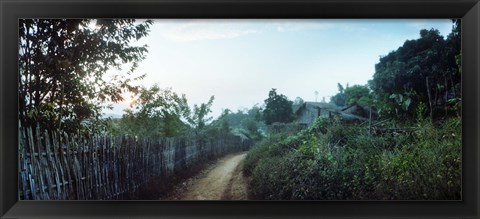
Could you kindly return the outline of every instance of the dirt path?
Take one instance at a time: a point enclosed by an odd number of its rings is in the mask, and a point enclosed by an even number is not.
[[[247,200],[247,184],[242,172],[243,162],[246,156],[246,152],[244,152],[225,156],[214,164],[208,167],[198,175],[180,184],[176,189],[177,193],[168,199],[172,200]]]

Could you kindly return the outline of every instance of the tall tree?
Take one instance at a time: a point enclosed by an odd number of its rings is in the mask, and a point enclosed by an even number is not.
[[[219,117],[208,124],[204,126],[203,130],[198,130],[197,128],[197,134],[203,134],[202,138],[203,137],[204,137],[212,139],[216,139],[220,136],[227,134],[229,134],[232,130],[231,126],[230,126],[228,118],[231,114],[229,109],[225,109]]]
[[[300,97],[296,97],[292,105],[292,108],[293,112],[296,112],[301,106],[305,101]]]
[[[212,95],[207,103],[202,103],[199,105],[195,104],[193,108],[192,113],[188,120],[191,125],[192,125],[194,129],[199,130],[203,129],[207,124],[207,123],[213,119],[213,117],[207,115],[211,112],[211,107],[213,103],[214,99],[214,95],[213,97]]]
[[[350,87],[347,87],[344,91],[344,95],[346,104],[349,105],[356,103],[363,105],[370,105],[371,101],[370,89],[365,85],[354,85]]]
[[[269,95],[265,101],[265,108],[263,112],[265,123],[269,125],[275,122],[286,123],[292,122],[294,118],[292,108],[292,101],[288,100],[286,96],[282,94],[277,94],[276,89],[269,90]]]
[[[147,50],[146,46],[133,46],[129,44],[147,35],[151,21],[147,21],[139,23],[132,19],[100,19],[96,20],[82,19],[19,19],[19,67],[20,71],[19,84],[19,103],[20,119],[23,125],[29,126],[38,123],[45,128],[60,128],[66,131],[73,132],[79,129],[86,120],[98,118],[101,104],[107,101],[116,102],[122,100],[121,92],[126,91],[135,92],[137,88],[131,85],[132,80],[141,78],[132,78],[131,74],[144,57]],[[130,64],[130,68],[126,74],[117,74],[110,78],[106,78],[107,70],[120,70],[124,64]]]
[[[420,31],[420,38],[415,40],[407,40],[401,47],[385,56],[380,58],[380,62],[375,67],[375,73],[373,79],[369,83],[379,103],[382,115],[396,116],[406,118],[412,118],[418,115],[417,108],[425,105],[419,103],[427,103],[428,109],[432,118],[437,114],[444,114],[447,102],[452,98],[459,95],[460,92],[455,91],[459,89],[460,75],[455,57],[459,54],[460,47],[458,33],[455,32],[456,27],[454,24],[454,32],[444,39],[440,34],[438,30],[433,29]]]
[[[218,128],[220,133],[229,133],[232,129],[229,122],[228,118],[231,112],[229,109],[225,109],[217,120],[220,123]]]
[[[261,138],[263,137],[259,127],[258,121],[256,121],[252,118],[248,118],[244,120],[242,120],[242,125],[244,128],[245,132],[244,134],[250,139],[256,141],[263,139]]]
[[[333,103],[338,106],[345,106],[345,95],[344,90],[345,90],[343,86],[339,83],[337,83],[338,91],[338,93],[330,98],[330,102]]]
[[[120,121],[121,128],[124,134],[145,137],[154,137],[163,136],[170,137],[182,134],[188,130],[188,126],[181,120],[186,120],[190,113],[186,97],[185,95],[178,95],[169,88],[165,89],[161,89],[157,84],[155,84],[149,88],[141,87],[138,94],[132,104],[133,110],[131,109],[126,110],[124,115]]]

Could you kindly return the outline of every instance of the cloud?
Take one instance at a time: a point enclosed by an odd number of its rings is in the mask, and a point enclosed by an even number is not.
[[[274,22],[274,26],[276,31],[281,32],[295,32],[299,31],[316,30],[326,30],[335,27],[334,25],[323,22],[314,21],[310,21],[304,22],[306,21],[300,22],[296,21],[292,20],[294,21],[286,21]]]
[[[353,25],[347,25],[344,21],[330,20],[293,20],[289,19],[281,20],[271,19],[273,20],[166,20],[156,21],[155,26],[158,28],[160,36],[168,40],[178,42],[184,42],[206,40],[231,39],[254,34],[258,34],[268,32],[281,33],[307,31],[319,31],[335,29],[349,32],[364,31],[367,29]]]
[[[219,21],[211,21],[207,22],[203,21],[190,21],[186,23],[182,22],[183,23],[178,22],[160,23],[160,31],[161,31],[160,35],[164,38],[168,40],[179,42],[183,42],[204,40],[208,40],[231,39],[252,34],[256,34],[262,32],[255,28],[249,27],[249,25],[232,25],[228,23]]]
[[[348,32],[357,32],[369,30],[367,28],[352,24],[352,22],[348,20],[314,19],[316,20],[281,20],[279,21],[271,20],[275,27],[275,30],[279,32],[287,32],[310,31],[315,31],[334,30],[338,30]]]

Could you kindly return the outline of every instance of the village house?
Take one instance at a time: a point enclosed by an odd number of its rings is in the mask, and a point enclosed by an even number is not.
[[[377,118],[378,118],[378,113],[370,107],[368,106],[364,106],[357,103],[355,103],[342,109],[341,112],[348,115],[354,115],[359,117],[364,118],[359,120],[361,120],[368,119],[372,118],[373,121],[374,120]]]
[[[356,103],[344,108],[339,107],[334,104],[330,103],[310,102],[304,102],[295,113],[297,117],[296,122],[301,125],[307,127],[311,126],[318,117],[330,118],[339,117],[343,120],[349,122],[365,121],[369,121],[370,117],[370,112],[372,112],[372,119],[377,118],[377,113],[372,110],[368,107],[357,104]]]
[[[297,123],[303,125],[307,127],[313,124],[314,121],[319,117],[324,117],[329,118],[336,114],[340,111],[340,108],[334,104],[329,103],[311,102],[304,102],[295,113],[297,117]]]

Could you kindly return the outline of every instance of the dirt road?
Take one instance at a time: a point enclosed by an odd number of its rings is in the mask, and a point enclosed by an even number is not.
[[[225,156],[214,164],[208,167],[198,175],[180,184],[176,189],[176,194],[169,198],[171,200],[247,200],[247,183],[242,173],[243,161],[246,156],[246,152],[244,152]]]

